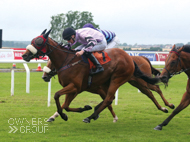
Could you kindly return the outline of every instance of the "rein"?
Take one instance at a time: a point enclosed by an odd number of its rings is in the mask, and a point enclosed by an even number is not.
[[[74,52],[66,51],[62,49],[56,48],[60,45],[61,46],[59,43],[57,46],[54,46],[48,43],[48,42],[45,44],[50,45],[48,47],[50,46],[54,48],[53,50],[52,50],[49,48],[51,51],[49,53],[45,53],[48,55],[55,49],[65,52],[71,54],[76,54]]]
[[[68,54],[75,54],[74,52],[67,51],[62,49],[56,48],[60,45],[61,46],[59,43],[57,46],[54,46],[50,44],[48,42],[45,44],[47,44],[50,51],[47,53],[44,54],[48,55],[55,49],[59,50],[63,52],[67,53],[67,55],[63,63],[60,68],[59,68],[57,72],[60,72],[77,64],[81,62],[82,60],[77,61],[73,63],[69,64],[76,56],[76,55],[73,56],[68,62],[66,66],[63,66],[63,65],[68,57]],[[53,50],[51,50],[50,46],[53,47]]]

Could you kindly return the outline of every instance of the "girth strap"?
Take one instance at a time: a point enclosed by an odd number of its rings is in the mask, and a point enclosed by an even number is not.
[[[58,72],[60,72],[69,68],[81,62],[83,60],[78,60],[80,61],[77,61],[71,64],[65,66],[59,69]]]

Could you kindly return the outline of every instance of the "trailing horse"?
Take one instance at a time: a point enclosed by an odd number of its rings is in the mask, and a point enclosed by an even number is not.
[[[93,79],[90,87],[88,86],[89,68],[89,64],[85,63],[82,58],[75,55],[76,52],[63,48],[56,42],[50,38],[47,37],[51,31],[50,29],[47,33],[42,32],[41,36],[38,36],[32,40],[31,45],[28,45],[26,52],[22,56],[25,61],[29,61],[34,58],[39,58],[39,56],[43,56],[47,55],[50,59],[54,65],[58,73],[59,82],[64,88],[55,93],[54,99],[57,107],[57,111],[64,120],[69,120],[66,114],[62,112],[62,110],[59,99],[60,95],[66,94],[65,105],[64,103],[63,109],[68,108],[72,100],[80,93],[84,91],[88,91],[93,93],[94,91],[99,89],[103,90],[106,94],[106,96],[104,100],[96,106],[96,108],[93,114],[82,121],[89,123],[91,119],[97,120],[99,113],[112,103],[116,91],[121,85],[130,80],[133,75],[142,79],[151,84],[156,84],[161,80],[158,78],[153,78],[148,76],[141,72],[141,71],[136,64],[132,59],[126,52],[122,50],[117,48],[107,49],[105,50],[111,59],[111,61],[103,65],[105,71],[95,75],[93,75]],[[66,67],[68,69],[61,70]]]
[[[175,115],[176,115],[181,111],[187,107],[190,103],[190,84],[189,80],[190,76],[190,45],[185,45],[179,48],[174,45],[165,61],[165,66],[160,76],[161,81],[167,85],[170,78],[183,72],[185,72],[188,77],[188,79],[185,93],[184,93],[181,101],[177,108],[173,111],[169,117],[160,124],[153,129],[158,130],[162,130],[162,127],[167,125]]]

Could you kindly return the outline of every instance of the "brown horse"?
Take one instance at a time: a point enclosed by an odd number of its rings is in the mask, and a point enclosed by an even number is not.
[[[158,85],[152,85],[148,83],[147,83],[141,79],[134,76],[132,76],[132,77],[128,82],[132,85],[137,88],[143,93],[149,97],[154,103],[158,109],[166,113],[168,112],[167,108],[162,107],[157,101],[150,90],[156,91],[161,97],[165,104],[167,106],[173,109],[174,109],[175,106],[172,104],[168,103],[164,96],[163,95]],[[150,76],[152,75],[156,75],[154,76],[160,75],[160,71],[156,69],[153,67],[152,66],[148,58],[147,58],[143,56],[132,56],[132,58],[137,64],[142,72],[146,72],[145,73]],[[47,67],[44,67],[44,72],[42,78],[45,82],[49,82],[52,77],[57,74],[57,72],[50,60],[49,60],[47,64]],[[108,106],[109,109],[113,117],[113,122],[116,122],[118,119],[113,110],[112,106]],[[59,115],[58,113],[54,113],[48,120],[48,122],[54,121],[56,117],[60,116]],[[62,107],[62,109],[64,105],[63,103]],[[105,94],[100,94],[103,95]],[[105,96],[104,97],[105,99]]]
[[[166,113],[168,113],[168,110],[160,105],[155,98],[150,90],[157,92],[160,95],[166,106],[171,107],[169,108],[173,109],[176,107],[173,104],[169,103],[168,102],[163,95],[161,90],[160,89],[158,85],[153,85],[149,83],[148,83],[141,79],[137,77],[133,76],[132,77],[128,82],[132,85],[137,88],[144,94],[151,99],[156,106],[158,110],[160,110]],[[154,76],[160,75],[160,71],[159,71],[153,67],[152,66],[148,58],[147,58],[143,56],[131,56],[132,58],[137,64],[140,69],[143,73],[147,73],[145,74],[149,76],[155,75]]]
[[[71,51],[61,47],[59,44],[50,38],[47,37],[51,31],[50,29],[47,33],[43,33],[32,40],[31,45],[28,45],[26,52],[22,56],[24,60],[28,62],[32,59],[36,57],[43,56],[47,55],[50,59],[58,72],[58,77],[60,83],[64,88],[55,93],[54,99],[57,107],[57,111],[64,120],[69,120],[66,114],[62,112],[62,110],[59,99],[60,95],[66,94],[66,99],[64,104],[63,109],[68,108],[71,102],[76,96],[78,94],[84,91],[88,91],[94,93],[94,90],[103,90],[106,94],[105,99],[95,107],[95,112],[90,116],[84,119],[83,121],[89,124],[91,119],[96,120],[100,112],[104,110],[105,108],[111,104],[115,97],[114,95],[116,91],[120,86],[126,82],[128,82],[133,75],[142,79],[151,84],[156,84],[161,80],[158,78],[153,78],[148,76],[141,72],[141,71],[136,64],[132,59],[126,52],[122,50],[117,48],[107,49],[105,50],[108,54],[111,59],[111,61],[103,65],[105,71],[100,73],[93,76],[92,82],[90,87],[88,86],[89,68],[89,64],[85,63],[82,58],[75,55],[76,51]],[[82,111],[77,109],[76,111]]]
[[[187,107],[190,103],[190,84],[189,80],[190,74],[190,45],[185,45],[179,48],[175,47],[175,45],[174,45],[165,61],[165,66],[160,76],[162,82],[166,84],[167,84],[170,78],[174,75],[180,74],[181,72],[185,72],[188,77],[188,83],[187,81],[186,91],[183,95],[182,99],[178,107],[174,110],[170,116],[159,125],[154,128],[156,130],[162,130],[162,127],[167,125],[171,120],[174,116]]]
[[[47,63],[47,67],[46,65],[43,69],[44,73],[43,72],[42,78],[45,82],[49,82],[51,78],[57,74],[57,72],[54,66],[50,60]],[[113,117],[113,122],[117,122],[118,118],[113,110],[112,105],[109,105],[108,108],[111,113]],[[99,94],[102,99],[105,99],[106,95],[106,94],[103,90],[99,89],[100,90],[94,90],[95,95],[96,94]],[[55,120],[55,118],[59,116],[59,115],[56,111],[47,121],[47,122],[51,122]],[[89,109],[83,109],[83,111],[89,110],[93,108],[92,107],[88,105],[87,105],[84,107]],[[68,111],[72,111],[74,109],[67,107],[68,108],[64,108]],[[65,102],[64,102],[61,107],[63,109]],[[64,99],[67,100],[67,99],[68,98]],[[79,112],[78,110],[77,112]],[[82,108],[81,109],[82,111]]]

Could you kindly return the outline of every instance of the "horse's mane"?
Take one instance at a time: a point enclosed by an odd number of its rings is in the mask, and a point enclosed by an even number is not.
[[[188,53],[190,53],[190,45],[184,45],[182,46],[175,46],[174,49],[173,47],[171,51],[176,51],[177,53],[179,49],[182,49],[180,50]]]
[[[63,48],[69,51],[70,52],[76,53],[77,51],[71,49],[69,50],[65,48],[62,46],[61,45],[63,43],[59,43],[53,39],[49,37],[49,38],[55,42],[56,44],[60,45],[61,48]]]
[[[179,49],[183,47],[184,46],[175,46],[174,49],[173,47],[171,51],[176,51],[176,53]]]
[[[182,51],[190,53],[190,45],[185,45],[184,44],[183,49]]]

